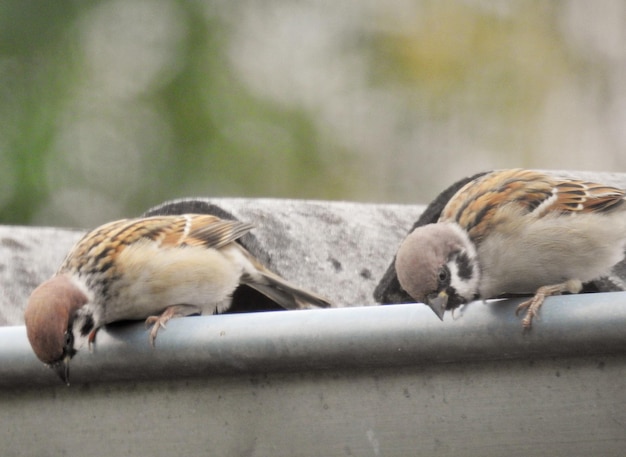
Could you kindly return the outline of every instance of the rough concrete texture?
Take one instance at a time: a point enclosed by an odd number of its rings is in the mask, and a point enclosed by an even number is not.
[[[27,298],[32,290],[41,282],[51,277],[75,242],[82,236],[83,232],[74,230],[38,227],[0,226],[0,325],[23,325],[23,312]]]

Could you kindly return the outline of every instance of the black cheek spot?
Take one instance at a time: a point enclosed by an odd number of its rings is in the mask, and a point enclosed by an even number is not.
[[[94,326],[94,322],[93,318],[91,314],[87,314],[86,316],[85,314],[84,322],[80,329],[80,332],[82,336],[86,336],[87,335],[93,330]]]
[[[455,288],[451,286],[446,291],[448,295],[448,302],[446,308],[448,310],[455,309],[466,303],[466,300],[457,293]]]
[[[474,268],[466,252],[460,252],[456,259],[456,262],[460,279],[467,281],[472,278]]]

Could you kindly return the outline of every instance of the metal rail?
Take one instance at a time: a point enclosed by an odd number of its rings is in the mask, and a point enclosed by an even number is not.
[[[448,314],[442,324],[425,305],[416,304],[362,307],[322,310],[278,312],[192,317],[172,320],[159,334],[155,348],[150,347],[146,330],[142,323],[131,323],[108,326],[98,333],[94,352],[82,348],[72,361],[71,380],[73,385],[89,382],[154,379],[172,380],[188,377],[206,377],[214,374],[320,370],[420,365],[469,361],[626,353],[626,292],[548,297],[530,333],[523,333],[520,321],[513,313],[518,300],[470,304],[453,319]],[[53,372],[36,359],[27,340],[24,326],[0,328],[0,388],[49,385],[58,385],[59,381]]]

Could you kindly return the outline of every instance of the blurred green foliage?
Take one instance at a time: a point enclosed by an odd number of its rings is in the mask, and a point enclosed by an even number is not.
[[[381,2],[346,2],[291,0],[119,0],[42,2],[6,0],[0,8],[0,222],[89,227],[114,218],[136,215],[164,200],[188,196],[232,196],[415,202],[425,203],[453,180],[483,169],[519,166],[549,168],[621,170],[626,164],[626,135],[621,134],[626,111],[626,89],[618,76],[626,64],[621,38],[626,6],[608,1],[590,8],[586,2],[420,0]]]
[[[270,196],[320,198],[337,198],[344,192],[343,177],[325,173],[325,166],[318,157],[315,129],[308,114],[298,108],[284,108],[250,93],[232,72],[225,51],[226,27],[219,19],[208,17],[197,2],[175,2],[184,35],[176,50],[174,75],[164,84],[146,88],[134,99],[124,100],[116,107],[119,129],[125,129],[124,104],[146,105],[155,110],[167,129],[166,144],[147,144],[153,149],[130,152],[139,156],[140,171],[135,178],[143,181],[128,195],[114,180],[94,183],[89,173],[69,163],[64,172],[48,177],[46,169],[61,151],[55,148],[56,137],[63,134],[60,119],[73,116],[71,105],[75,103],[77,89],[89,76],[89,66],[81,52],[84,31],[79,30],[81,17],[106,2],[25,2],[9,1],[0,6],[0,79],[2,94],[0,140],[6,180],[0,187],[5,195],[0,200],[0,220],[4,223],[26,223],[30,221],[66,225],[90,223],[99,216],[86,217],[86,222],[70,208],[56,212],[44,211],[39,218],[42,206],[50,204],[49,196],[62,188],[88,189],[94,187],[111,201],[122,203],[111,210],[104,209],[102,219],[137,214],[165,199],[197,195]],[[96,106],[90,115],[107,117],[108,103],[102,103],[101,110]],[[287,137],[287,141],[273,141],[272,132]],[[99,161],[103,158],[95,155],[85,160]]]

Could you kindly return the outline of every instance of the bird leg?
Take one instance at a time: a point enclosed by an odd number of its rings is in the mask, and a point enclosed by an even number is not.
[[[149,337],[150,344],[154,349],[155,345],[155,339],[160,328],[165,329],[168,321],[173,318],[187,316],[193,314],[200,314],[201,310],[197,306],[191,305],[174,305],[167,307],[159,316],[149,316],[145,322],[146,327],[152,326]]]
[[[93,346],[95,342],[96,335],[100,327],[94,327],[88,335],[88,340],[87,338],[89,352],[92,353],[93,351]]]
[[[532,298],[521,303],[516,309],[515,314],[518,315],[522,311],[526,310],[526,314],[522,321],[522,325],[525,331],[531,328],[533,318],[537,316],[540,309],[546,297],[561,294],[565,292],[574,293],[578,293],[582,288],[582,283],[578,280],[570,280],[563,283],[552,285],[543,286],[538,289]]]

